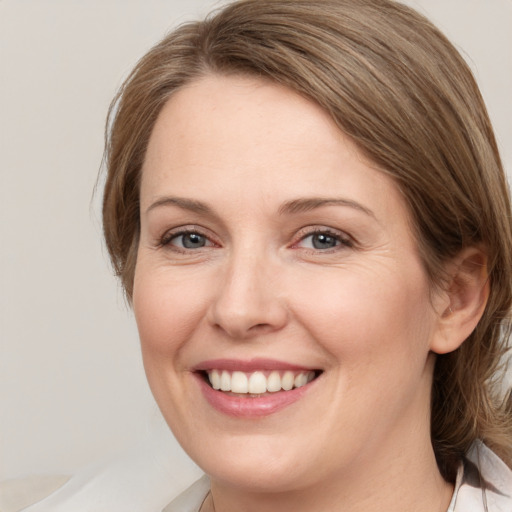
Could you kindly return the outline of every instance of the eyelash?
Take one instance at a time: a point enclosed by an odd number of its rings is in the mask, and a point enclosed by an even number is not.
[[[328,228],[319,227],[311,229],[307,227],[299,232],[299,240],[290,246],[294,249],[300,248],[299,244],[311,237],[323,235],[336,241],[336,245],[332,247],[323,249],[313,248],[303,248],[306,250],[317,253],[329,253],[340,250],[344,248],[350,248],[354,246],[353,240],[346,234]],[[196,235],[205,239],[207,244],[198,248],[202,249],[218,245],[215,241],[212,241],[211,237],[205,234],[199,229],[191,227],[165,233],[158,242],[158,247],[163,247],[172,246],[174,251],[185,253],[192,251],[197,248],[180,247],[171,243],[173,240],[190,235]]]
[[[293,244],[291,248],[297,248],[300,243],[311,237],[322,235],[324,235],[335,240],[338,244],[330,248],[320,249],[314,248],[306,248],[306,250],[323,253],[328,253],[344,249],[345,248],[350,248],[354,246],[354,242],[347,234],[327,228],[322,227],[318,227],[300,234],[300,238],[299,241]]]
[[[199,248],[209,247],[213,246],[217,244],[211,240],[211,237],[205,234],[200,230],[196,228],[186,228],[175,231],[167,232],[163,235],[158,244],[159,247],[173,246],[174,251],[186,253],[187,252],[195,250],[191,248],[182,247],[174,245],[171,242],[176,239],[190,235],[196,235],[205,239],[208,245]]]

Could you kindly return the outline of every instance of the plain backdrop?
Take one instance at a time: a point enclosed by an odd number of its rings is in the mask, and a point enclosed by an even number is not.
[[[147,386],[142,367],[135,324],[110,269],[101,240],[99,197],[92,195],[102,157],[104,119],[112,96],[138,58],[173,26],[205,14],[220,3],[206,0],[0,0],[0,245],[0,480],[29,474],[68,473],[99,460],[117,457],[148,439],[161,444],[164,454],[185,467],[192,467],[164,426]],[[493,120],[506,169],[512,169],[512,0],[407,0],[437,23],[461,50],[475,72]]]

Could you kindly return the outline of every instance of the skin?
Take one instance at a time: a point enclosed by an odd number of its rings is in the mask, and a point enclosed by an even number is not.
[[[432,293],[411,231],[408,210],[394,182],[364,158],[319,106],[280,86],[253,78],[207,76],[175,93],[163,109],[150,138],[141,181],[141,236],[135,275],[133,301],[147,377],[162,412],[184,450],[211,476],[212,492],[202,508],[219,512],[280,510],[309,511],[446,511],[453,489],[438,472],[429,435],[430,393],[434,360],[433,350],[457,342],[444,326],[450,300],[446,293]],[[256,419],[230,417],[215,410],[204,398],[192,369],[204,360],[219,358],[241,359],[270,358],[323,371],[300,400],[276,413]],[[204,247],[184,248],[183,228],[200,233]],[[343,200],[294,210],[290,202],[312,198]],[[315,248],[316,232],[328,233],[335,241],[331,248]],[[207,205],[207,210],[183,204],[183,198]]]

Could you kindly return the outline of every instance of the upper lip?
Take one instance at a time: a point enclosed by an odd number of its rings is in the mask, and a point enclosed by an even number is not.
[[[220,370],[250,372],[261,370],[279,370],[302,371],[310,371],[317,370],[317,368],[285,362],[277,360],[264,358],[255,358],[249,360],[227,359],[216,359],[204,361],[196,365],[193,369],[193,371],[201,371]]]

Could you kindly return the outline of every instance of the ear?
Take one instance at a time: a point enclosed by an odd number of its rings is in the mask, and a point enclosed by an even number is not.
[[[433,352],[440,354],[451,352],[457,349],[472,333],[482,316],[486,306],[490,290],[487,266],[487,255],[481,248],[472,247],[463,250],[456,258],[449,263],[447,267],[449,278],[447,285],[440,293],[438,304],[438,328],[430,347]]]

